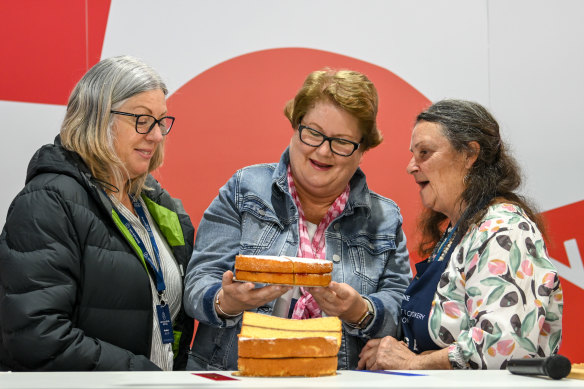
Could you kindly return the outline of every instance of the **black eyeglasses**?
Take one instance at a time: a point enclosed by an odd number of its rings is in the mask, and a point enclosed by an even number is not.
[[[158,124],[160,129],[163,136],[167,135],[170,131],[175,120],[175,118],[171,116],[166,116],[162,118],[158,119],[150,115],[144,115],[146,114],[139,115],[131,113],[124,112],[111,110],[110,112],[114,114],[122,115],[127,116],[131,116],[136,118],[135,125],[135,129],[137,133],[143,134],[147,134],[153,129],[156,124]]]
[[[361,144],[346,139],[326,136],[321,132],[310,127],[306,126],[300,124],[298,128],[299,136],[300,140],[305,144],[312,147],[318,147],[328,140],[330,149],[333,153],[341,156],[348,157],[352,155],[358,148]]]

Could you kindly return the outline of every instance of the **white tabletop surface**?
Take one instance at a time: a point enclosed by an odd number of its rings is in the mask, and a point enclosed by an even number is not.
[[[170,388],[174,389],[185,388],[251,388],[255,389],[270,388],[286,389],[291,388],[409,388],[495,388],[499,389],[512,388],[584,388],[584,380],[569,379],[553,380],[549,378],[513,375],[507,371],[490,371],[392,371],[386,372],[340,371],[334,376],[310,378],[293,377],[279,378],[236,377],[230,372],[218,372],[220,377],[228,379],[218,381],[195,374],[216,372],[72,372],[28,373],[0,372],[0,389],[44,388],[49,389],[58,388],[62,389],[75,388]]]

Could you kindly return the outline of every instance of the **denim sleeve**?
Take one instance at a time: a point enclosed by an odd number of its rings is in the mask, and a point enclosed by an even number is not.
[[[361,330],[344,325],[344,328],[349,335],[358,336],[368,338],[379,338],[390,335],[396,338],[399,325],[399,316],[404,293],[412,278],[412,274],[409,259],[409,254],[406,245],[406,238],[400,223],[397,228],[395,242],[396,248],[389,253],[389,257],[383,273],[380,279],[377,291],[366,296],[373,304],[375,312],[374,318],[368,326]]]
[[[214,297],[221,286],[222,276],[227,270],[233,270],[235,257],[239,250],[241,231],[241,219],[236,200],[239,171],[219,190],[219,194],[205,211],[197,232],[194,250],[188,265],[185,279],[184,302],[185,309],[188,314],[203,323],[219,327],[232,327],[236,325],[240,317],[230,320],[222,320],[216,313],[214,306]]]

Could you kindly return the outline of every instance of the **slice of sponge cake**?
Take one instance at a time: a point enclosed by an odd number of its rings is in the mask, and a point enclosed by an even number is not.
[[[333,337],[337,343],[337,352],[340,347],[342,332],[342,325],[340,320],[336,317],[325,317],[301,320],[295,320],[272,316],[250,312],[244,312],[242,320],[242,325],[240,337],[255,338],[297,338],[320,337]]]
[[[308,286],[327,286],[331,280],[331,274],[333,266],[332,262],[327,260],[281,256],[265,256],[237,255],[235,261],[235,276],[238,281],[245,281],[266,283]]]
[[[270,377],[295,376],[314,377],[330,375],[335,375],[338,361],[336,356],[334,357],[310,358],[247,358],[239,357],[238,362],[239,374],[243,376]]]

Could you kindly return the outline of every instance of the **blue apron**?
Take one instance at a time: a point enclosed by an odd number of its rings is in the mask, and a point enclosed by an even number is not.
[[[401,308],[401,318],[404,341],[413,352],[419,353],[428,350],[436,350],[442,348],[436,345],[430,336],[429,330],[428,319],[434,297],[439,281],[449,262],[452,253],[456,246],[456,240],[448,250],[443,260],[432,260],[440,257],[441,250],[434,256],[428,258],[423,261],[416,264],[416,275],[405,292],[405,296]]]

